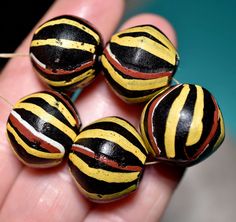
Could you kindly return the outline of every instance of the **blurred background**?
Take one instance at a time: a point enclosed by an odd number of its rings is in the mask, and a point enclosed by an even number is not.
[[[235,221],[236,209],[236,194],[235,190],[236,184],[236,122],[234,118],[236,106],[236,88],[234,84],[236,80],[236,46],[234,42],[236,38],[236,0],[230,0],[219,1],[211,0],[200,0],[196,1],[182,0],[175,1],[171,0],[126,0],[126,11],[123,18],[123,21],[136,14],[147,12],[155,13],[166,17],[172,24],[176,30],[178,38],[178,49],[180,56],[180,67],[174,77],[180,82],[191,83],[202,85],[214,94],[220,106],[224,116],[226,128],[226,138],[221,148],[212,156],[206,161],[196,166],[189,168],[177,189],[161,222],[196,222],[207,222],[211,221],[218,222],[230,222]],[[0,52],[13,52],[25,36],[53,2],[52,0],[36,0],[32,1],[1,1],[1,11],[6,13],[0,13],[1,40],[0,43]],[[7,60],[0,59],[0,69],[3,67]]]

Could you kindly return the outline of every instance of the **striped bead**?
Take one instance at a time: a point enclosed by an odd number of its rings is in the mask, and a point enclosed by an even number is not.
[[[104,50],[101,60],[104,73],[108,83],[117,95],[126,102],[133,103],[142,102],[147,100],[154,96],[161,88],[168,86],[178,66],[179,57],[174,46],[170,41],[160,30],[153,26],[149,25],[141,25],[124,30],[112,36],[110,41]]]
[[[33,36],[30,47],[30,52],[31,60],[36,72],[43,81],[52,88],[59,91],[73,91],[79,87],[83,87],[90,83],[94,79],[97,74],[98,64],[98,58],[102,51],[102,45],[103,45],[101,37],[98,31],[90,24],[83,19],[72,16],[65,15],[54,18],[46,22],[37,28]]]
[[[43,91],[41,92],[37,92],[23,98],[16,103],[8,118],[7,125],[7,134],[14,152],[20,161],[29,166],[43,168],[58,165],[63,159],[66,154],[68,154],[71,147],[79,131],[81,124],[79,117],[72,103],[67,97],[59,93],[51,91]]]
[[[79,189],[86,197],[95,202],[108,202],[120,198],[137,189],[138,185],[140,181],[147,155],[147,151],[141,138],[141,137],[133,126],[123,119],[116,117],[106,117],[95,122],[83,129],[76,139],[76,140],[69,155],[69,167]]]
[[[141,133],[149,151],[151,153],[161,161],[172,163],[185,166],[190,166],[203,160],[209,156],[220,146],[224,139],[225,134],[223,117],[215,99],[209,91],[198,85],[183,84],[179,84],[171,87],[167,90],[153,98],[145,107],[142,114],[140,128],[141,126]]]

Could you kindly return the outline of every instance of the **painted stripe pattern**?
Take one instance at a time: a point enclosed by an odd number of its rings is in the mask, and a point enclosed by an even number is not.
[[[7,124],[7,134],[15,154],[24,164],[35,167],[50,167],[59,164],[63,159],[66,154],[68,154],[73,142],[78,134],[81,123],[78,115],[73,105],[69,100],[69,98],[59,93],[50,91],[41,91],[43,92],[38,92],[25,97],[18,101],[15,105],[9,116]]]
[[[141,133],[148,148],[150,153],[160,160],[182,165],[187,166],[197,163],[209,156],[220,146],[224,139],[224,123],[222,115],[218,105],[215,99],[208,90],[198,85],[184,84],[178,84],[180,85],[173,86],[166,90],[161,94],[153,98],[145,107],[142,114],[140,123]]]
[[[115,117],[105,117],[107,118],[100,119],[84,128],[77,137],[69,155],[69,166],[73,177],[77,184],[80,191],[87,197],[93,201],[98,202],[102,201],[103,202],[114,200],[120,198],[137,189],[138,185],[140,181],[147,155],[147,151],[141,137],[133,126],[129,123],[121,118]]]
[[[73,90],[78,87],[83,87],[90,83],[95,77],[97,73],[98,65],[97,66],[99,56],[102,52],[102,45],[103,45],[101,37],[97,30],[85,20],[72,16],[59,16],[48,21],[37,28],[31,42],[30,50],[31,60],[36,72],[40,76],[42,80],[52,88],[60,91],[69,90]]]
[[[168,38],[158,29],[156,27],[149,25],[142,25],[125,30],[114,34],[104,50],[101,60],[105,76],[109,84],[119,97],[128,102],[142,102],[150,99],[153,94],[161,88],[169,85],[170,81],[176,70],[178,65],[179,57],[175,48]]]

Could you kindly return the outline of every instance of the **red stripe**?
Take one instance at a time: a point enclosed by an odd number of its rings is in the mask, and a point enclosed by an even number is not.
[[[81,147],[80,148],[78,144],[75,145],[77,146],[72,146],[72,150],[78,152],[95,159],[105,164],[114,168],[119,169],[126,171],[141,171],[142,169],[141,167],[137,166],[121,166],[116,162],[110,159],[103,155],[97,155],[92,151],[86,150]]]
[[[61,153],[61,151],[57,148],[50,144],[38,137],[31,133],[32,132],[28,129],[21,123],[20,124],[19,120],[16,118],[11,113],[9,118],[11,122],[18,131],[31,142],[37,144],[42,148],[50,152],[51,153]]]
[[[219,109],[217,104],[216,101],[213,96],[211,96],[212,98],[213,104],[214,102],[215,108],[213,122],[212,128],[209,134],[204,142],[201,146],[198,151],[193,157],[193,158],[190,159],[193,160],[201,155],[208,147],[209,146],[207,146],[215,135],[216,132],[218,127],[219,122],[218,120],[219,116],[219,112],[218,109]]]
[[[168,77],[172,76],[173,71],[166,72],[154,73],[149,73],[139,72],[134,70],[128,69],[127,68],[123,66],[110,56],[110,55],[106,48],[104,51],[104,54],[110,63],[117,69],[121,72],[128,76],[140,79],[156,79],[158,78],[167,76]]]
[[[66,74],[64,75],[70,74],[74,74],[72,73],[78,72],[86,68],[93,66],[95,62],[95,60],[91,61],[81,65],[81,66],[72,70],[55,69],[51,70],[53,69],[45,68],[41,67],[40,65],[33,60],[33,58],[32,58],[34,65],[38,67],[36,68],[39,68],[43,73],[51,75],[59,75]]]

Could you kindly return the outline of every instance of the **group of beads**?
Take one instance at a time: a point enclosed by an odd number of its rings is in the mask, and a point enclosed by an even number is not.
[[[148,155],[159,161],[184,166],[190,166],[206,158],[218,148],[224,139],[224,125],[222,115],[214,97],[207,90],[200,86],[188,84],[178,84],[170,87],[171,80],[178,66],[179,58],[175,48],[167,37],[156,27],[149,25],[136,26],[119,32],[113,35],[103,50],[103,40],[98,31],[89,23],[83,19],[67,15],[54,18],[44,23],[36,29],[30,47],[30,55],[33,66],[38,75],[52,90],[37,92],[23,98],[17,102],[9,116],[7,124],[7,133],[14,152],[20,161],[29,166],[42,168],[58,165],[67,156],[70,171],[80,191],[90,200],[98,202],[105,202],[120,198],[137,189],[143,170]],[[81,122],[78,114],[73,104],[67,94],[87,85],[95,79],[101,67],[108,85],[123,100],[128,103],[147,102],[142,113],[140,124],[141,136],[134,127],[124,119],[114,116],[100,119],[80,130]]]

